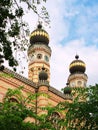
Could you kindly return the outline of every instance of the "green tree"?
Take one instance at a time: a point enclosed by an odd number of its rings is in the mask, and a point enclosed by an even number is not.
[[[9,89],[5,96],[5,97],[2,103],[0,103],[0,129],[5,130],[60,130],[58,129],[64,130],[66,127],[66,130],[97,130],[98,128],[98,86],[97,84],[94,86],[92,86],[88,88],[74,88],[72,92],[72,96],[76,96],[74,97],[72,102],[65,101],[60,103],[56,106],[55,107],[51,107],[47,106],[43,108],[38,108],[38,106],[36,106],[37,97],[41,95],[39,94],[27,94],[26,98],[23,94],[23,87],[19,87],[18,89],[11,90],[13,89]],[[36,108],[47,111],[47,114],[37,115],[37,113]],[[26,118],[28,117],[33,118],[35,121],[31,123],[31,122],[28,121],[27,123]],[[60,117],[58,113],[61,113],[63,118]]]
[[[41,108],[38,109],[47,110],[47,114],[40,115],[42,116],[37,115],[36,110],[36,98],[41,94],[28,94],[24,96],[23,93],[23,87],[19,87],[19,88],[12,90],[13,89],[8,89],[8,90],[3,101],[3,102],[0,103],[0,130],[47,130],[57,130],[52,122],[51,118],[50,118],[53,113],[56,109],[56,108],[49,107]],[[28,117],[32,119],[32,117],[35,121],[31,123],[30,121],[27,122],[26,120]]]
[[[75,97],[71,103],[67,102],[68,103],[64,102],[60,104],[62,104],[62,110],[66,109],[65,118],[63,120],[62,125],[67,127],[65,128],[68,130],[97,130],[98,128],[98,84],[94,85],[96,86],[91,86],[87,88],[74,88],[73,90],[73,94],[72,92],[73,98],[75,95]]]
[[[22,91],[21,92],[22,87],[18,87],[20,88],[13,90],[9,89],[2,103],[0,103],[0,129],[3,130],[25,130],[29,129],[27,130],[32,130],[36,129],[36,125],[32,123],[28,122],[23,121],[28,117],[32,117],[33,118],[37,117],[34,115],[36,114],[35,111],[34,105],[35,95],[30,94],[26,97],[23,96]],[[31,106],[29,108],[27,105],[27,104]]]
[[[14,67],[18,65],[18,63],[16,59],[14,58],[13,54],[13,50],[21,49],[19,50],[24,51],[27,49],[28,43],[27,36],[29,33],[29,31],[27,23],[24,21],[23,20],[23,15],[25,15],[24,7],[24,3],[26,5],[28,10],[30,10],[31,9],[38,17],[42,19],[46,22],[48,23],[49,21],[48,12],[47,14],[46,8],[42,6],[41,10],[39,12],[38,7],[38,6],[40,3],[41,5],[40,0],[0,0],[0,60],[0,66],[2,70],[3,68],[1,64],[3,63],[2,58],[3,58],[8,61],[9,65],[9,66]],[[46,2],[46,0],[42,0],[45,2]]]

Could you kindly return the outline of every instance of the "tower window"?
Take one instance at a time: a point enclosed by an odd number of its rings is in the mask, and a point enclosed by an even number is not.
[[[38,68],[38,70],[41,70],[41,68]]]
[[[84,87],[86,87],[86,82],[84,82]]]
[[[42,58],[42,54],[37,54],[37,58],[40,59]]]
[[[71,84],[72,87],[75,87],[75,83],[73,81]]]
[[[81,86],[83,84],[81,83],[83,82],[79,81],[76,83]]]
[[[45,55],[45,61],[47,61],[48,63],[49,59],[48,56]]]

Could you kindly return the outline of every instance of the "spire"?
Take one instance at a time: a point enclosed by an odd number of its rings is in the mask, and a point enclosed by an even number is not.
[[[75,59],[79,60],[77,59],[79,59],[79,55],[76,54]]]
[[[38,27],[38,29],[42,29],[42,22],[40,21],[38,21],[37,29]]]
[[[38,44],[43,44],[48,45],[49,43],[49,36],[47,32],[43,29],[42,30],[42,25],[40,21],[38,25],[37,24],[37,29],[36,29],[31,33],[30,38],[30,44],[33,45],[37,43]]]

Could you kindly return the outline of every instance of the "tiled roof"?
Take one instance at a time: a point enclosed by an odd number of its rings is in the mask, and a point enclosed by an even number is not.
[[[12,74],[13,76],[14,77],[19,80],[31,86],[32,87],[37,88],[35,83],[32,81],[28,79],[17,73],[5,67],[3,71],[4,72],[8,74]]]
[[[15,72],[5,67],[3,71],[4,72],[8,74],[12,74],[15,78],[25,83],[26,84],[30,85],[30,86],[35,88],[36,90],[40,84],[40,83],[37,84],[27,78],[26,78]],[[46,84],[47,85],[49,86],[49,92],[50,91],[62,98],[64,99],[68,99],[72,100],[72,99],[69,95],[69,97],[64,96],[66,95],[64,94],[58,90],[53,87],[50,86],[51,85]],[[44,84],[44,85],[45,85],[45,84]]]
[[[58,90],[53,87],[50,86],[49,88],[49,92],[50,91],[62,98],[66,100],[69,99],[67,100],[72,100],[72,97],[70,96],[71,95],[67,96]]]

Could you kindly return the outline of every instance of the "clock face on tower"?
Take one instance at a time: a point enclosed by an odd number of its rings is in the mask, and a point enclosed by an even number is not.
[[[46,57],[44,57],[46,62],[49,62],[49,59],[47,55],[44,56]]]

